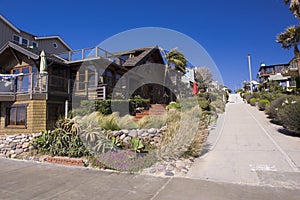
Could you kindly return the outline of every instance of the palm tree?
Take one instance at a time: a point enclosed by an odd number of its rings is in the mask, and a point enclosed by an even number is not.
[[[169,67],[170,66],[174,66],[176,70],[178,70],[184,73],[186,73],[186,69],[185,69],[187,61],[183,53],[184,52],[178,51],[178,49],[177,48],[173,48],[167,53],[166,58]]]
[[[300,20],[300,0],[284,0],[285,5],[286,4],[290,4],[289,7],[290,11],[294,14],[294,16]]]
[[[282,47],[282,48],[287,49],[294,48],[294,52],[295,56],[296,57],[300,56],[300,51],[299,53],[298,45],[300,42],[300,26],[291,26],[284,30],[286,31],[277,35],[276,41],[277,43],[281,43]]]

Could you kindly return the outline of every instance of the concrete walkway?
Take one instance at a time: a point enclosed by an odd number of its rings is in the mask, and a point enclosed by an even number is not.
[[[245,104],[239,96],[234,94],[230,96],[229,103],[226,108],[226,112],[218,123],[217,130],[213,131],[209,137],[210,147],[210,151],[201,158],[197,159],[189,172],[188,177],[206,180],[218,181],[242,184],[282,186],[288,186],[296,188],[300,188],[300,176],[299,172],[300,162],[300,137],[295,137],[287,136],[277,131],[282,127],[271,124],[264,114],[256,108]]]
[[[247,199],[251,200],[255,199],[260,200],[272,199],[293,200],[298,200],[300,195],[300,190],[289,188],[261,186],[254,186],[216,182],[183,178],[161,178],[157,177],[128,174],[119,174],[84,168],[67,167],[51,164],[20,161],[10,159],[0,158],[0,200],[48,200],[52,199],[71,200],[94,199],[105,200],[109,199],[136,200],[191,200],[195,199],[200,200],[234,200]]]

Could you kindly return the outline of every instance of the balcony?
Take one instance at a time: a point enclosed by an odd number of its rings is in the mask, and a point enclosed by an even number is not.
[[[290,65],[284,70],[283,75],[285,76],[289,76],[294,77],[299,76],[298,67],[296,63],[295,63],[291,65]]]
[[[39,76],[36,74],[25,74],[23,75],[11,75],[12,78],[7,79],[2,77],[0,80],[0,101],[14,101],[19,97],[23,97],[27,96],[30,99],[39,99],[43,97],[47,93],[48,89],[48,76]]]
[[[50,97],[55,98],[71,99],[72,95],[83,99],[96,100],[103,100],[107,98],[107,95],[110,95],[113,91],[122,94],[126,93],[125,88],[118,88],[105,84],[98,85],[98,81],[81,81],[73,80],[62,77],[51,75],[45,75],[41,76],[36,74],[27,74],[23,75],[19,75],[13,78],[7,79],[0,79],[0,101],[6,101],[29,100],[46,100]]]
[[[91,48],[85,48],[83,49],[70,51],[61,53],[62,54],[56,54],[57,57],[64,60],[64,61],[69,62],[84,61],[99,58],[103,58],[111,62],[115,63],[119,65],[122,65],[125,61],[119,57],[118,57],[111,53],[99,47],[93,47]]]

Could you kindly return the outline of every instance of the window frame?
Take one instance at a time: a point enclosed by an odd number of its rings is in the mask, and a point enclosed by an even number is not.
[[[38,48],[38,42],[32,41],[32,47],[34,48]],[[35,45],[34,46],[34,44],[35,44]]]
[[[55,42],[52,44],[53,48],[57,49],[58,48],[58,44]]]
[[[27,110],[28,104],[18,104],[14,105],[8,106],[5,108],[5,128],[14,128],[27,129]],[[17,123],[18,109],[25,109],[24,118],[24,124],[19,124]],[[10,116],[11,109],[15,109],[14,117],[15,119],[15,124],[10,124],[11,120],[11,114]]]
[[[21,44],[22,45],[29,46],[29,40],[25,38],[21,37],[20,45]],[[26,44],[24,43],[23,42],[23,41],[27,41]]]
[[[21,37],[21,36],[14,34],[13,33],[12,39],[15,43],[16,42],[20,43]],[[15,39],[16,36],[18,39],[18,41],[16,40]]]

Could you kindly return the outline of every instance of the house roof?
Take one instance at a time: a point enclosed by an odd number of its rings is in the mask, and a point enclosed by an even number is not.
[[[140,48],[135,49],[118,52],[112,53],[116,56],[120,56],[119,57],[124,55],[135,54],[139,53],[137,56],[131,57],[127,59],[123,65],[125,67],[127,67],[136,66],[140,64],[146,59],[147,59],[150,54],[156,50],[160,49],[157,47],[159,46],[152,46],[148,47]]]
[[[67,47],[69,51],[70,50],[71,52],[72,49],[60,36],[56,35],[54,36],[39,36],[35,37],[35,40],[42,40],[53,39],[57,39]]]
[[[6,50],[9,48],[11,48],[31,58],[31,59],[38,60],[40,59],[40,56],[41,50],[34,48],[32,48],[22,45],[12,42],[8,41],[4,46],[0,48],[0,55]],[[65,63],[63,60],[56,56],[55,55],[46,53],[46,57],[47,59],[57,63],[61,63],[61,64]]]
[[[9,41],[10,42],[7,42],[2,48],[1,46],[0,53],[1,55],[6,49],[10,48],[14,49],[27,56],[31,58],[37,60],[35,59],[39,59],[39,54],[37,54],[33,52],[28,49],[24,48],[23,47],[19,45]]]
[[[22,32],[15,26],[7,20],[4,16],[0,14],[0,19],[4,21],[6,24],[18,33]]]
[[[33,36],[35,40],[39,40],[52,39],[57,39],[64,45],[69,49],[67,50],[72,50],[72,49],[61,37],[57,35],[53,36],[36,36],[32,34],[27,32],[20,29],[19,29],[10,22],[2,15],[0,13],[0,19],[2,20],[10,27],[18,33],[20,34],[22,32],[26,33],[30,35],[32,35],[32,38]]]

